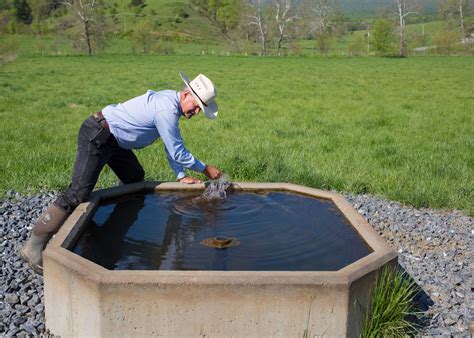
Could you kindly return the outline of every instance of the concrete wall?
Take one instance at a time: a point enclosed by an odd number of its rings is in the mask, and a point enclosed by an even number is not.
[[[44,269],[46,326],[52,334],[68,337],[85,336],[153,336],[260,337],[264,336],[287,337],[302,337],[307,329],[308,336],[357,336],[361,319],[367,306],[369,290],[377,270],[388,263],[396,261],[396,255],[361,216],[338,194],[288,184],[238,183],[233,188],[245,190],[272,189],[294,191],[333,200],[373,250],[371,254],[336,272],[316,271],[312,272],[206,271],[109,271],[67,250],[73,244],[96,209],[101,199],[144,190],[204,189],[203,185],[190,186],[173,183],[159,184],[147,182],[110,189],[95,193],[91,203],[82,204],[68,219],[44,252]]]
[[[320,335],[327,333],[344,336],[346,332],[345,322],[347,318],[345,311],[348,295],[348,289],[341,286],[333,286],[293,287],[289,285],[262,286],[242,285],[237,286],[213,285],[151,285],[132,289],[124,285],[111,285],[102,287],[102,336],[193,336],[220,337],[230,335],[237,337],[257,337],[280,336],[296,337],[302,336],[307,328],[311,334]]]
[[[99,286],[96,281],[91,280],[79,274],[63,262],[52,259],[46,259],[44,263],[44,271],[48,272],[44,274],[44,295],[46,308],[45,319],[47,328],[56,335],[73,337],[82,336],[99,336],[101,331],[102,321]]]

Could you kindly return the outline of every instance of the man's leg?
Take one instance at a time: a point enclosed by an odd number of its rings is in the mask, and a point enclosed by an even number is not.
[[[70,213],[72,212],[77,205],[88,199],[96,183],[102,169],[112,155],[114,148],[108,144],[100,145],[96,145],[90,142],[100,130],[100,125],[90,116],[81,126],[78,136],[78,142],[77,155],[73,171],[72,182],[67,191],[61,194],[54,203],[48,206],[46,212],[41,215],[34,227],[30,238],[21,251],[21,257],[25,261],[38,273],[42,274],[42,251],[51,237],[56,233]]]
[[[70,213],[74,210],[76,206],[88,199],[96,184],[101,171],[112,155],[116,148],[106,143],[98,145],[94,144],[91,141],[100,130],[101,126],[90,116],[83,124],[79,132],[78,141],[78,148],[77,155],[73,171],[72,181],[68,189],[58,197],[54,203],[65,210]]]
[[[143,181],[145,173],[141,165],[132,150],[123,149],[118,147],[114,152],[107,163],[121,181],[121,182],[125,184]]]

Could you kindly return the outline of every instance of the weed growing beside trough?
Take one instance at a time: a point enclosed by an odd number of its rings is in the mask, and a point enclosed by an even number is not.
[[[394,337],[411,336],[416,335],[419,329],[412,319],[420,317],[420,313],[416,311],[414,304],[414,298],[420,289],[414,281],[404,272],[398,268],[389,267],[385,266],[377,276],[371,294],[371,301],[363,321],[362,328],[361,337],[367,338],[384,337]]]

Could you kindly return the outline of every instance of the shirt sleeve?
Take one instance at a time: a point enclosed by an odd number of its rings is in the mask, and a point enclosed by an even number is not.
[[[155,115],[154,122],[160,136],[163,141],[170,166],[175,173],[178,179],[179,179],[185,176],[183,167],[198,172],[202,172],[205,168],[205,164],[194,157],[185,147],[180,132],[178,124],[178,118],[171,113],[164,110],[159,110]]]
[[[171,167],[175,174],[177,179],[178,180],[186,176],[184,170],[184,168],[175,161],[172,158],[165,145],[165,150],[170,167]]]

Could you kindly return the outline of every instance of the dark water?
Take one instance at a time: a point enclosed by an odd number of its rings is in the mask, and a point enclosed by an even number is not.
[[[256,193],[248,192],[230,192],[226,200],[208,201],[197,199],[198,193],[161,192],[146,194],[128,195],[126,199],[112,201],[98,209],[91,222],[72,251],[111,270],[247,270],[270,271],[332,271],[337,270],[369,254],[370,249],[332,202],[285,192]],[[200,244],[203,240],[216,237],[228,237],[238,240],[239,245],[222,249],[213,248]]]

